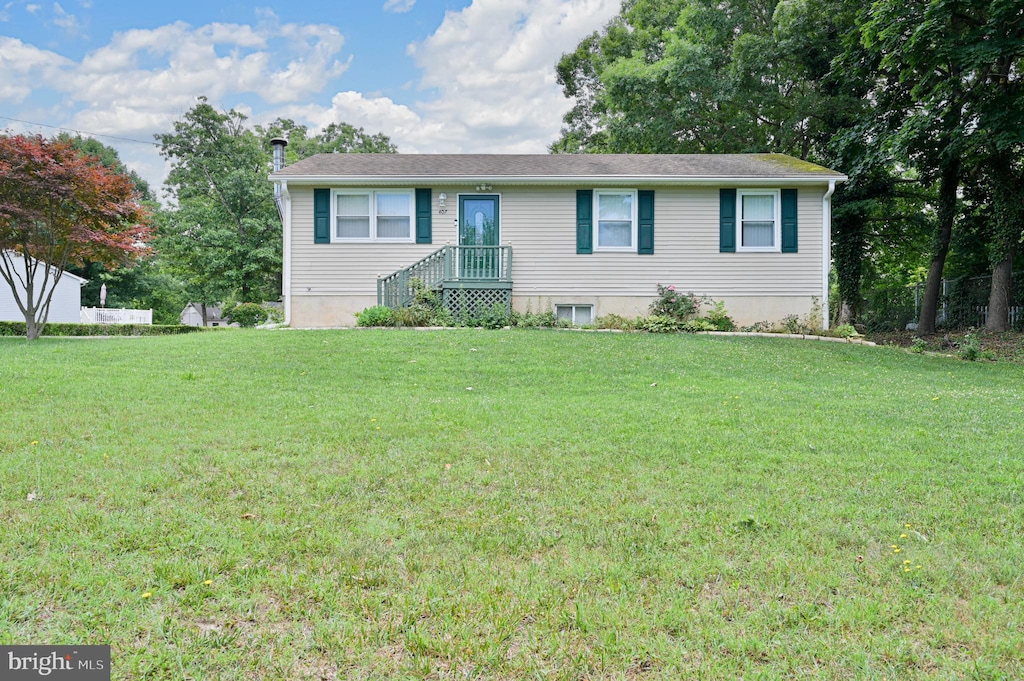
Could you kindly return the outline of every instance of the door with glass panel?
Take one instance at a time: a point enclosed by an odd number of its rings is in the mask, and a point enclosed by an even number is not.
[[[499,197],[495,195],[464,195],[459,197],[459,238],[458,277],[465,279],[499,279],[501,262],[499,244]]]

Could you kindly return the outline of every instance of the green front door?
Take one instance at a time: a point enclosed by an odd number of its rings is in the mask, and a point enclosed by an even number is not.
[[[464,195],[459,197],[459,277],[465,279],[498,279],[500,275],[499,222],[499,197],[495,195]]]

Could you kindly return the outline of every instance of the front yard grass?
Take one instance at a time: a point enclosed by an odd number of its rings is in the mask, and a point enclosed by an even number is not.
[[[553,678],[557,679],[798,678],[1024,678],[1024,366],[913,355],[893,349],[777,339],[461,329],[445,331],[237,331],[170,338],[0,340],[0,644],[112,644],[114,679]]]

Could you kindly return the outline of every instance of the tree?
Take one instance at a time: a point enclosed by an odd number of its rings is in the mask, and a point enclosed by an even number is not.
[[[158,248],[169,258],[172,269],[186,281],[192,295],[202,303],[215,302],[234,295],[244,302],[277,299],[280,290],[281,248],[281,227],[267,175],[271,172],[270,159],[257,136],[245,126],[246,117],[237,111],[219,112],[202,97],[198,104],[175,123],[173,133],[157,135],[162,153],[173,165],[166,183],[178,205],[161,222],[162,233]]]
[[[82,155],[68,141],[49,141],[40,137],[10,136],[0,136],[0,275],[10,288],[26,322],[26,337],[32,341],[44,331],[53,294],[66,268],[71,264],[89,260],[113,265],[146,250],[151,230],[146,226],[147,216],[129,176],[106,169],[95,158]]]
[[[347,123],[331,123],[322,131],[314,135],[304,126],[297,124],[293,120],[278,118],[266,126],[256,126],[255,132],[263,141],[265,150],[270,151],[270,140],[277,138],[286,138],[289,143],[286,149],[286,163],[292,163],[316,154],[327,153],[396,153],[397,147],[382,133],[370,134]]]
[[[383,134],[371,135],[346,123],[334,123],[315,135],[289,119],[279,119],[265,127],[247,128],[246,117],[238,111],[219,112],[203,98],[174,125],[174,132],[157,135],[162,153],[173,165],[166,184],[178,205],[162,215],[159,224],[160,238],[157,245],[170,271],[184,281],[190,298],[203,306],[232,299],[242,302],[274,301],[280,296],[282,229],[268,176],[272,169],[271,138],[282,136],[289,139],[288,155],[293,160],[317,153],[394,152],[395,148]]]
[[[843,169],[850,177],[833,198],[836,263],[842,308],[850,318],[859,309],[861,282],[874,233],[890,234],[902,225],[889,219],[885,208],[899,197],[898,166],[888,149],[878,148],[873,122],[878,112],[869,95],[875,82],[878,60],[860,44],[857,22],[863,3],[850,0],[629,0],[603,31],[584,38],[574,52],[562,56],[557,68],[558,80],[575,105],[566,116],[561,138],[552,145],[552,152],[667,153],[711,153],[780,152]]]

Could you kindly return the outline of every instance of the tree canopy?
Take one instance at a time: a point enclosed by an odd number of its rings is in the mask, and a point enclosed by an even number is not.
[[[130,177],[105,166],[95,157],[83,154],[69,141],[3,134],[0,138],[0,275],[13,293],[16,303],[26,319],[27,336],[34,340],[44,329],[54,291],[67,267],[89,261],[113,266],[147,250],[151,232],[148,224],[148,214]]]
[[[956,223],[963,222],[962,196],[968,184],[979,187],[972,194],[992,206],[989,229],[991,261],[1007,269],[1021,237],[1020,204],[1004,189],[1020,181],[1024,107],[1021,92],[1024,8],[1004,0],[881,0],[871,3],[847,0],[626,0],[619,15],[559,60],[556,77],[573,103],[560,137],[550,148],[555,153],[704,153],[781,152],[835,167],[851,177],[836,193],[833,228],[840,297],[847,315],[858,311],[864,274],[883,265],[884,255],[902,252],[904,279],[924,261],[932,264],[921,325],[927,330],[933,326],[940,280]]]
[[[203,98],[174,125],[173,132],[157,135],[162,154],[173,164],[166,185],[177,205],[159,215],[160,248],[170,270],[186,284],[190,299],[206,304],[225,301],[254,302],[277,299],[280,295],[282,228],[271,185],[266,178],[272,170],[271,138],[288,138],[288,162],[318,153],[394,153],[395,147],[383,134],[370,134],[345,123],[333,123],[314,135],[307,128],[287,119],[278,119],[265,126],[248,127],[246,115],[234,110],[220,112]]]

